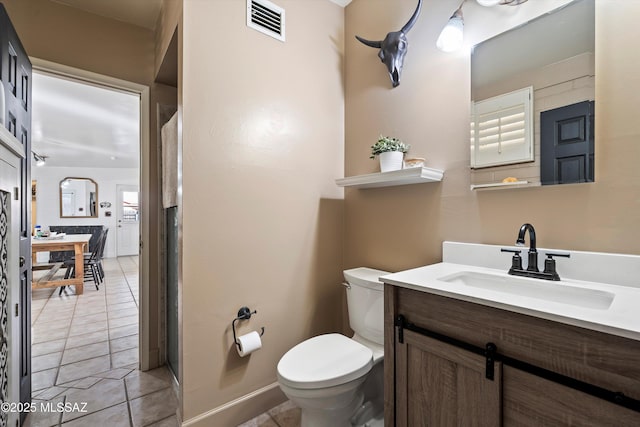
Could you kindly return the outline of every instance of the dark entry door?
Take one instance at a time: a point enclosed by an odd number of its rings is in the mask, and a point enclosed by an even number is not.
[[[543,185],[588,182],[594,182],[594,137],[593,133],[594,121],[594,101],[585,101],[578,103],[542,112],[540,120],[541,126],[541,180]]]
[[[0,79],[2,83],[0,90],[4,90],[5,98],[5,106],[4,119],[5,126],[17,139],[23,146],[26,157],[22,160],[20,175],[20,187],[21,205],[19,237],[20,241],[20,299],[18,310],[21,327],[20,360],[20,398],[22,402],[31,402],[31,235],[31,99],[32,66],[4,7],[0,3]],[[27,412],[22,413],[25,417]]]

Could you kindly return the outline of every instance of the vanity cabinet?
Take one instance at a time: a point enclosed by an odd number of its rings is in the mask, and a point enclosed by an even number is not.
[[[621,393],[627,397],[626,406],[640,402],[640,341],[635,340],[465,301],[386,284],[385,289],[385,425],[404,426],[428,425],[447,426],[471,425],[484,426],[563,426],[570,425],[593,426],[640,426],[640,413],[566,384],[585,386],[595,394],[612,392]],[[495,353],[486,351],[488,342],[495,345]]]

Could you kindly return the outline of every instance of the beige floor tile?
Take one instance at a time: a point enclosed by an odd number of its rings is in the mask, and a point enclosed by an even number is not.
[[[50,330],[55,329],[68,328],[72,321],[72,315],[70,317],[52,320],[49,321],[45,320],[38,320],[34,323],[33,323],[32,327],[36,329],[43,329]]]
[[[86,390],[76,390],[66,395],[67,399],[66,402],[75,403],[86,403],[86,409],[89,413],[69,412],[63,413],[63,423],[73,419],[93,413],[120,403],[126,402],[126,395],[123,381],[119,380],[103,379]]]
[[[112,312],[125,309],[136,309],[139,307],[133,302],[124,302],[126,303],[109,304],[107,311]]]
[[[109,354],[109,343],[106,341],[96,343],[83,346],[66,349],[62,358],[61,365],[63,365],[104,355]]]
[[[75,317],[93,315],[98,313],[102,313],[106,311],[106,302],[104,298],[97,298],[86,301],[79,302],[76,307],[74,314]]]
[[[301,423],[301,411],[292,401],[287,401],[283,403],[268,411],[268,413],[276,422],[280,427],[300,427]]]
[[[121,379],[125,377],[131,373],[132,369],[128,368],[117,368],[96,374],[96,376],[103,378],[116,379]]]
[[[79,335],[74,336],[67,339],[65,347],[67,349],[87,345],[103,341],[108,341],[109,337],[109,334],[107,330],[103,330],[90,333]]]
[[[167,366],[166,365],[158,368],[147,371],[146,372],[147,374],[152,375],[160,379],[169,383],[169,384],[173,384],[175,380],[173,375]]]
[[[75,308],[75,304],[67,304],[69,303],[61,304],[53,304],[49,302],[41,309],[39,318],[66,318],[70,316],[73,312]]]
[[[238,427],[279,427],[277,423],[271,418],[268,413],[264,413],[246,422],[239,425]]]
[[[123,317],[113,318],[109,317],[108,323],[110,329],[121,327],[134,324],[138,324],[138,315],[136,314],[137,315]]]
[[[48,427],[57,426],[61,419],[62,414],[58,412],[37,411],[28,414],[22,427]],[[42,404],[53,405],[53,407],[64,401],[64,396],[60,396],[48,401],[42,400],[34,400],[33,402],[39,406],[38,409],[41,409],[40,405]]]
[[[105,291],[97,291],[89,286],[89,288],[85,287],[85,293],[81,296],[79,296],[77,304],[80,305],[87,304],[91,304],[99,302],[104,302],[106,294]]]
[[[108,355],[98,357],[61,366],[58,375],[57,384],[62,384],[76,379],[80,379],[110,369],[110,357]]]
[[[74,322],[71,326],[69,330],[69,337],[74,336],[108,329],[107,321],[101,321],[84,324]]]
[[[83,323],[86,324],[101,321],[107,321],[107,316],[106,312],[99,312],[97,313],[82,315],[74,315],[73,320],[73,324]]]
[[[86,298],[87,299],[82,299],[76,304],[76,309],[80,309],[80,308],[84,309],[92,307],[93,308],[100,307],[106,304],[105,294],[97,296]]]
[[[107,295],[107,303],[110,304],[115,304],[131,302],[133,301],[132,294],[123,294]]]
[[[132,335],[120,338],[115,339],[110,341],[110,348],[112,353],[114,353],[133,348],[138,348],[139,342],[139,337],[136,333],[136,335]]]
[[[172,389],[168,388],[163,390],[149,394],[133,400],[129,402],[134,427],[140,427],[163,420],[175,413],[177,406],[177,399]]]
[[[101,380],[102,378],[98,377],[94,377],[93,376],[89,377],[86,377],[71,383],[73,384],[68,387],[73,388],[85,389],[89,388]]]
[[[54,398],[69,390],[65,387],[54,386],[49,388],[33,393],[35,399],[42,400],[49,400]]]
[[[167,388],[172,385],[168,382],[160,379],[154,376],[144,372],[136,370],[125,377],[125,381],[129,400],[132,400],[141,396]]]
[[[136,308],[127,308],[129,309],[124,309],[120,310],[112,311],[109,312],[109,320],[124,317],[133,316],[137,316],[138,314],[138,309]]]
[[[91,286],[87,287],[85,284],[84,292],[82,296],[79,296],[78,301],[79,304],[85,302],[97,300],[104,299],[106,293],[102,290],[95,290],[95,287]]]
[[[51,369],[38,372],[32,373],[31,377],[32,383],[32,390],[36,391],[52,387],[56,379],[56,375],[58,371],[58,367]]]
[[[122,292],[129,292],[129,287],[126,281],[127,280],[122,279],[122,280],[115,281],[111,281],[107,282],[106,289],[106,295],[111,295],[116,294]]]
[[[51,353],[62,351],[64,348],[66,340],[64,339],[58,339],[60,340],[49,341],[32,345],[32,357],[35,357]]]
[[[180,427],[180,425],[178,422],[177,416],[173,414],[173,416],[149,425],[148,427]]]
[[[113,368],[118,368],[133,364],[138,362],[138,352],[139,354],[138,348],[134,348],[111,354],[111,364]]]
[[[116,405],[70,421],[63,424],[64,427],[79,427],[98,426],[121,427],[131,427],[127,403],[120,404]]]
[[[56,329],[49,331],[34,331],[32,334],[32,344],[36,344],[50,341],[59,340],[67,337],[68,331],[66,327],[61,329]]]
[[[50,335],[61,336],[66,337],[69,330],[69,325],[72,323],[70,318],[69,321],[65,321],[65,323],[61,324],[57,321],[51,322],[36,322],[31,328],[31,333],[34,335],[38,335],[42,336],[52,334]]]
[[[38,356],[32,357],[32,372],[37,372],[53,368],[59,366],[62,355],[62,352],[56,352]],[[51,396],[51,398],[55,396]]]
[[[114,339],[136,334],[138,334],[138,327],[137,323],[132,325],[129,325],[122,327],[111,329],[109,331],[109,339]]]
[[[97,304],[94,306],[78,307],[75,312],[74,315],[80,317],[80,316],[89,315],[102,312],[106,312],[107,311],[106,304]]]
[[[44,308],[39,314],[35,322],[34,321],[34,326],[40,324],[45,323],[49,323],[53,324],[56,322],[66,320],[70,321],[73,316],[73,310],[68,311],[64,312],[55,312],[53,311],[45,313]]]

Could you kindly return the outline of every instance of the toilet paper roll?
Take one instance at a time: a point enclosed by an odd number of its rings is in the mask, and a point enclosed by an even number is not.
[[[237,338],[239,345],[236,346],[238,353],[241,357],[248,355],[262,347],[262,344],[260,335],[257,331],[253,331],[247,334],[242,335]]]

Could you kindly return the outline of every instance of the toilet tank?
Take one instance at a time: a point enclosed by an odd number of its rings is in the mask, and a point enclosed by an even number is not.
[[[389,272],[363,267],[343,271],[347,283],[351,286],[347,286],[347,300],[350,326],[357,335],[381,345],[384,343],[383,326],[384,322],[383,285],[378,279],[381,276],[389,274]]]

